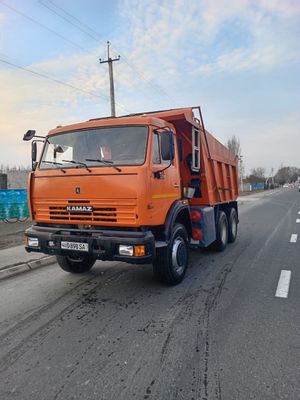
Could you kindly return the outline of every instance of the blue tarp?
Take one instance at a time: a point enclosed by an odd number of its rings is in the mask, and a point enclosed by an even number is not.
[[[0,219],[24,218],[26,218],[29,216],[29,212],[27,198],[27,189],[10,189],[8,190],[0,190]]]

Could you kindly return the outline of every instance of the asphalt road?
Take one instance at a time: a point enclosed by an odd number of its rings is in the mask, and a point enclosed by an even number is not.
[[[0,282],[0,399],[43,400],[95,399],[99,400],[164,399],[196,400],[201,399],[236,400],[300,399],[300,299],[299,292],[300,274],[299,261],[300,237],[300,194],[297,190],[289,189],[264,196],[254,195],[244,200],[240,207],[240,226],[236,243],[229,245],[224,254],[210,251],[193,251],[187,277],[180,286],[167,287],[153,280],[151,266],[136,266],[120,263],[97,263],[90,273],[82,276],[73,276],[61,271],[57,265],[50,266]],[[282,269],[289,272],[279,281]]]

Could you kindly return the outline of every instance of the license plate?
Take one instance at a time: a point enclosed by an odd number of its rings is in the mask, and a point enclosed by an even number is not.
[[[88,244],[88,243],[70,242],[66,241],[62,241],[61,243],[61,247],[62,249],[71,250],[82,251],[87,252],[89,251]]]

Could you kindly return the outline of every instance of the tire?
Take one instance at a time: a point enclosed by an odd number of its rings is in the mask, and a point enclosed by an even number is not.
[[[235,242],[237,235],[238,223],[238,219],[236,210],[233,208],[231,208],[230,211],[228,218],[228,242],[231,243]]]
[[[189,242],[187,233],[185,227],[180,224],[175,224],[173,228],[169,245],[165,248],[157,249],[157,253],[155,261],[153,263],[153,267],[154,275],[160,279],[161,281],[170,285],[176,285],[183,281],[188,266],[189,250]]]
[[[67,272],[78,274],[82,273],[87,272],[92,268],[95,263],[95,258],[89,255],[76,255],[72,256],[56,256],[57,262],[62,269]]]
[[[226,215],[223,211],[219,211],[217,215],[216,232],[216,240],[214,243],[214,248],[215,250],[220,252],[224,251],[227,245],[228,241],[228,223]]]

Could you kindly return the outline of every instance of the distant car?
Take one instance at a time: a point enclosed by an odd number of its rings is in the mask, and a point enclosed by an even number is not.
[[[289,187],[289,183],[288,185],[287,183],[283,185],[283,188],[288,188]]]

